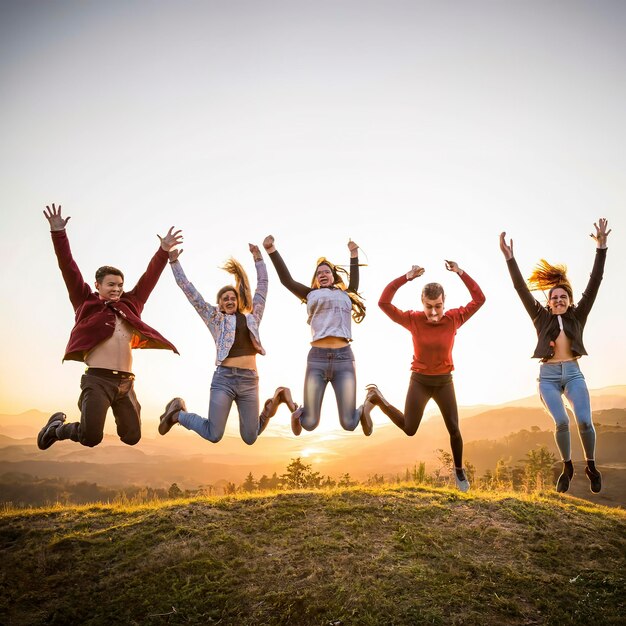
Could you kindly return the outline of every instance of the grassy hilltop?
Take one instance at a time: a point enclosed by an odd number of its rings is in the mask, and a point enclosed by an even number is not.
[[[0,515],[1,585],[0,624],[229,624],[357,625],[407,624],[623,624],[626,611],[624,576],[626,561],[626,512],[551,493],[536,496],[502,493],[471,492],[466,495],[451,490],[406,485],[171,501],[139,506],[103,505],[3,511]]]

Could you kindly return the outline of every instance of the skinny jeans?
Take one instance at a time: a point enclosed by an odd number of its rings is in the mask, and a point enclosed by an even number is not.
[[[439,408],[450,437],[450,443],[455,467],[462,468],[463,442],[459,426],[458,410],[453,382],[451,374],[445,375],[430,376],[412,372],[406,398],[404,413],[390,404],[379,404],[382,411],[401,429],[409,436],[415,435],[423,417],[424,410],[429,400],[433,399]]]
[[[312,431],[319,425],[323,398],[328,382],[332,385],[336,398],[340,424],[345,430],[353,431],[360,422],[361,410],[356,408],[356,373],[354,356],[350,346],[335,349],[312,347],[308,353],[303,395],[304,401],[300,419],[302,426],[305,430]]]
[[[563,395],[567,399],[572,409],[577,422],[580,440],[587,460],[594,460],[595,452],[596,432],[593,424],[589,393],[584,376],[580,370],[577,360],[554,363],[541,363],[539,372],[538,385],[540,397],[548,413],[552,416],[556,425],[555,440],[563,461],[571,460],[570,420],[563,401]]]
[[[179,423],[186,428],[195,432],[212,443],[218,443],[223,437],[227,421],[233,402],[236,404],[239,414],[240,435],[246,444],[251,445],[257,440],[260,429],[259,406],[259,378],[256,370],[233,367],[218,366],[214,372],[210,388],[210,398],[208,418],[190,412],[180,411],[178,418]]]
[[[78,406],[81,412],[80,422],[65,424],[57,428],[58,439],[69,439],[88,447],[93,447],[102,442],[107,411],[111,408],[115,419],[118,436],[123,443],[130,445],[137,444],[141,437],[140,405],[134,391],[134,374],[127,372],[116,372],[102,368],[89,368],[81,378],[81,392],[78,402]]]

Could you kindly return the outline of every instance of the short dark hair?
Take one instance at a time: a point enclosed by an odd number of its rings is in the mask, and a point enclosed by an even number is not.
[[[437,283],[428,283],[423,287],[422,292],[422,298],[426,298],[432,300],[434,300],[441,296],[445,298],[444,290],[441,284]]]
[[[106,275],[113,275],[120,276],[124,281],[124,275],[122,271],[114,267],[110,266],[102,266],[96,271],[95,275],[95,279],[97,283],[101,284],[103,280]]]
[[[552,294],[555,289],[560,289],[564,290],[567,294],[569,298],[571,304],[573,304],[573,294],[571,286],[569,283],[564,283],[553,286],[549,291],[548,294],[548,300]]]

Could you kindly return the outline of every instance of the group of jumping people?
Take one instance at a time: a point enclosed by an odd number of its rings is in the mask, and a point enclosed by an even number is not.
[[[465,306],[445,310],[445,291],[439,283],[427,283],[421,291],[422,310],[401,310],[392,303],[398,288],[423,275],[425,268],[415,265],[385,286],[378,303],[385,315],[411,332],[414,358],[403,412],[391,405],[375,384],[367,385],[363,404],[357,407],[356,370],[352,347],[351,322],[361,323],[367,313],[359,291],[359,246],[349,239],[350,271],[322,257],[318,259],[310,286],[293,279],[270,234],[262,242],[281,283],[306,305],[312,339],[306,367],[302,405],[295,404],[288,386],[279,386],[260,408],[256,354],[265,355],[259,332],[268,290],[268,272],[258,245],[249,244],[258,279],[253,296],[244,266],[231,257],[223,267],[235,280],[218,291],[215,305],[208,303],[188,279],[181,264],[182,232],[171,227],[134,288],[124,292],[124,274],[111,265],[98,268],[95,277],[95,291],[85,282],[71,252],[66,227],[70,217],[63,218],[60,205],[51,204],[45,210],[57,259],[76,316],[64,358],[86,363],[79,400],[80,421],[67,424],[64,412],[53,413],[37,437],[38,448],[45,450],[59,440],[69,439],[93,448],[102,441],[106,414],[111,407],[120,441],[134,446],[141,438],[140,405],[133,389],[132,348],[167,349],[179,354],[175,346],[141,319],[142,310],[166,265],[170,265],[176,283],[207,326],[216,344],[216,367],[211,382],[208,418],[189,411],[181,396],[169,400],[159,420],[158,433],[166,435],[176,423],[216,444],[223,436],[233,401],[238,408],[241,438],[252,445],[284,402],[290,411],[292,434],[315,430],[320,421],[322,401],[328,382],[334,388],[341,427],[352,432],[360,424],[366,437],[373,433],[372,410],[377,407],[410,437],[416,434],[428,402],[432,398],[439,408],[449,434],[457,488],[465,492],[471,488],[463,464],[463,446],[454,387],[452,353],[456,332],[486,301],[478,284],[454,261],[445,260],[446,269],[458,275],[472,297]],[[586,472],[592,493],[601,491],[601,475],[595,465],[595,436],[588,390],[577,360],[587,353],[582,340],[583,330],[602,279],[609,232],[607,220],[602,218],[594,225],[597,250],[591,277],[580,301],[575,305],[565,266],[553,265],[542,259],[528,280],[524,280],[513,254],[513,241],[506,242],[506,233],[500,234],[500,245],[515,288],[537,331],[538,340],[533,357],[540,359],[539,393],[544,406],[556,422],[555,440],[564,465],[555,490],[566,493],[574,473],[571,457],[569,419],[562,397],[567,398],[574,412],[586,460]],[[542,305],[531,293],[536,290],[547,291],[547,305]]]

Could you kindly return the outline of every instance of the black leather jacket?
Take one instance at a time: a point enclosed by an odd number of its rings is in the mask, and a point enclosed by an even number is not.
[[[514,257],[506,262],[515,288],[525,308],[532,320],[538,335],[538,340],[533,357],[548,361],[554,354],[554,343],[560,332],[558,316],[554,315],[537,301],[531,293],[520,271]],[[594,263],[588,284],[580,300],[576,306],[572,306],[561,316],[565,333],[571,341],[572,352],[576,356],[587,355],[586,349],[583,344],[583,331],[588,316],[597,294],[602,279],[607,249],[597,248]]]

